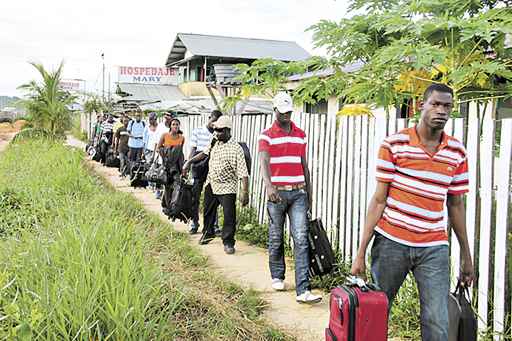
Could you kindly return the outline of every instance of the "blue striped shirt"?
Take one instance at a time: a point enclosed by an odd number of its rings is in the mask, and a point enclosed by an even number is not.
[[[209,145],[213,136],[213,135],[208,129],[206,126],[202,126],[204,127],[197,128],[192,131],[191,141],[190,144],[193,149],[195,147],[198,152],[204,151]]]

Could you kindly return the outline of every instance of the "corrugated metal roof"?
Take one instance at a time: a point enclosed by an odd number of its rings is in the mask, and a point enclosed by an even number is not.
[[[332,68],[326,68],[320,70],[312,71],[301,74],[291,75],[293,76],[288,77],[288,81],[298,81],[314,77],[324,78],[333,75],[336,71]],[[360,70],[363,66],[363,62],[355,62],[357,63],[350,64],[341,68],[341,71],[348,73],[354,72]]]
[[[260,39],[194,34],[178,33],[173,44],[166,63],[168,65],[184,59],[187,51],[196,56],[202,56],[219,57],[239,59],[252,59],[271,58],[283,61],[291,61],[304,60],[310,57],[309,53],[295,42],[291,41],[284,41]]]
[[[191,98],[187,98],[180,101],[165,101],[158,103],[154,103],[141,105],[141,109],[148,110],[166,110],[186,113],[189,114],[207,114],[212,112],[216,107],[212,99],[208,97],[193,97]],[[236,112],[239,114],[262,114],[260,113],[268,114],[273,113],[272,102],[271,100],[257,99],[248,100],[237,102]]]
[[[166,101],[174,101],[183,99],[185,97],[177,86],[167,85],[144,84],[130,83],[118,83],[118,95],[123,93],[128,95],[121,98],[122,101],[138,101],[143,102]]]

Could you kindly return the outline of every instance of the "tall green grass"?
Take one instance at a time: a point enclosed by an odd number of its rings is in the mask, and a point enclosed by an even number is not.
[[[118,193],[90,174],[82,164],[83,156],[81,152],[71,150],[55,142],[44,140],[28,140],[12,145],[0,158],[0,339],[89,340],[212,340],[265,339],[286,340],[286,336],[261,322],[260,314],[265,305],[257,295],[226,283],[205,267],[206,259],[189,246],[185,236],[176,233],[154,216],[147,214],[133,198],[126,194]]]

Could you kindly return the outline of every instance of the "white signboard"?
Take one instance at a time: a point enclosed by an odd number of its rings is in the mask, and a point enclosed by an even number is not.
[[[84,85],[83,87],[84,82],[83,80],[75,79],[62,79],[59,84],[59,87],[63,90],[73,92],[83,91],[84,89]]]
[[[118,79],[118,83],[133,83],[152,84],[156,84],[177,85],[178,68],[147,67],[127,66],[119,66]]]

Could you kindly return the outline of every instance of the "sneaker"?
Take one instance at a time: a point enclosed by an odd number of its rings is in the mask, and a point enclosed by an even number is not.
[[[235,252],[235,248],[233,246],[225,245],[224,246],[224,250],[226,254],[234,254]]]
[[[217,227],[216,227],[214,231],[215,235],[215,236],[220,237],[222,236],[222,230]]]
[[[311,304],[319,303],[322,299],[322,297],[321,296],[312,294],[311,291],[308,290],[303,293],[303,294],[296,296],[296,300],[298,303]]]
[[[213,234],[204,233],[201,237],[199,241],[200,246],[201,245],[205,245],[212,241],[215,237],[215,235]]]
[[[276,291],[284,291],[285,289],[285,284],[283,280],[279,279],[272,279],[272,288]]]
[[[157,198],[158,200],[161,199],[162,194],[161,190],[157,190],[155,193],[156,200]]]

